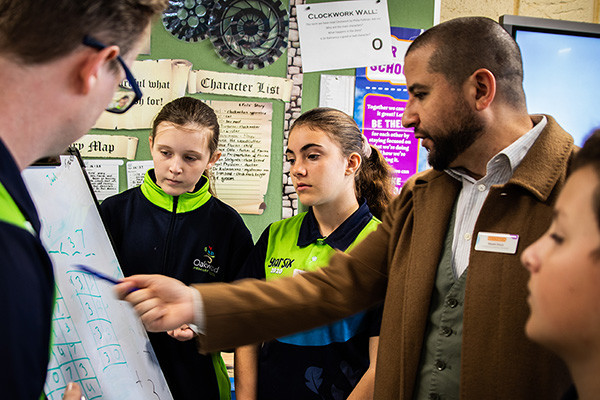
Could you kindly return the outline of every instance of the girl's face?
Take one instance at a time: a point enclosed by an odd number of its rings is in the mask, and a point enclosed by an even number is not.
[[[600,235],[592,205],[593,194],[600,183],[592,167],[585,167],[576,171],[568,180],[556,203],[552,224],[546,233],[523,252],[521,259],[523,264],[530,272],[529,289],[529,302],[531,313],[526,325],[526,333],[532,339],[548,347],[564,358],[585,355],[593,348],[592,341],[600,345],[600,271],[600,259],[592,253],[600,247]]]
[[[203,127],[193,124],[182,126],[167,122],[161,122],[157,127],[154,139],[150,136],[149,141],[156,175],[157,185],[161,187],[165,193],[174,196],[193,191],[205,170],[213,166],[222,154],[217,150],[211,157],[208,145],[212,132],[209,128]]]
[[[306,126],[300,126],[294,128],[290,134],[286,153],[287,159],[291,165],[290,170],[293,184],[300,201],[307,206],[317,206],[336,201],[343,196],[354,195],[354,175],[360,164],[360,157],[357,153],[353,153],[348,157],[344,157],[339,144],[326,133],[318,129],[313,129]]]

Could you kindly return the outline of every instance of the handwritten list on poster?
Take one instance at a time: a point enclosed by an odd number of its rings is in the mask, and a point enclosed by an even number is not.
[[[217,113],[221,133],[219,141],[219,148],[222,152],[222,156],[213,168],[215,187],[218,197],[241,213],[252,214],[261,214],[266,207],[264,200],[269,180],[270,162],[272,107],[271,103],[262,102],[206,101]]]

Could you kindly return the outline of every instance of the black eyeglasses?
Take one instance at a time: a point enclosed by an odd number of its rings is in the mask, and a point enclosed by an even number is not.
[[[106,111],[119,114],[124,113],[128,110],[142,97],[142,93],[136,81],[131,72],[120,55],[117,55],[116,59],[123,69],[125,73],[126,78],[118,87],[113,96],[112,100],[107,107]],[[108,47],[87,35],[83,39],[83,44],[96,49],[101,50]]]

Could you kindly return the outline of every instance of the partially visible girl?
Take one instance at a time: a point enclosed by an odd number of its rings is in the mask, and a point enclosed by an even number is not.
[[[325,267],[336,250],[349,251],[378,226],[381,215],[392,195],[391,169],[377,149],[369,145],[352,118],[337,109],[317,108],[302,115],[292,124],[286,154],[291,166],[291,177],[299,199],[309,210],[296,216],[271,224],[261,236],[244,267],[244,276],[270,280],[286,276],[291,276]],[[331,325],[264,343],[260,346],[246,346],[241,348],[235,364],[236,398],[240,400],[256,399],[299,400],[322,399],[372,399],[375,368],[382,309],[376,308],[356,315]]]
[[[528,300],[531,312],[525,328],[528,337],[552,350],[564,360],[571,373],[575,386],[562,399],[596,400],[600,395],[600,181],[600,131],[596,131],[586,142],[574,159],[573,170],[557,200],[551,225],[546,233],[522,253],[521,261],[530,273]]]
[[[209,171],[222,154],[218,149],[219,127],[216,115],[212,109],[200,100],[183,96],[165,105],[154,120],[149,141],[154,167],[146,173],[142,185],[107,199],[101,205],[102,216],[111,235],[125,276],[136,274],[161,274],[176,278],[187,284],[211,282],[228,282],[234,279],[253,245],[251,235],[240,216],[236,211],[212,195]],[[168,384],[175,399],[230,399],[230,384],[225,366],[220,354],[200,355],[196,349],[193,330],[188,325],[168,333],[149,333],[150,339]]]

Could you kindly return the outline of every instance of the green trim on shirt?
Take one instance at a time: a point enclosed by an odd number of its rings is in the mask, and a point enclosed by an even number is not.
[[[217,381],[219,392],[219,400],[231,400],[231,385],[227,371],[226,366],[222,357],[220,353],[212,353],[210,354],[212,361]]]
[[[287,276],[294,276],[297,271],[314,271],[327,266],[330,258],[335,254],[336,250],[326,243],[324,238],[319,239],[307,246],[299,247],[297,243],[303,221],[308,213],[304,212],[292,217],[272,223],[269,229],[268,245],[265,257],[265,280],[270,280]],[[371,219],[345,251],[346,253],[350,251],[372,232],[376,230],[381,222],[373,216]]]
[[[171,212],[173,207],[174,197],[164,192],[154,181],[150,175],[150,171],[147,171],[144,177],[144,180],[140,188],[144,196],[152,203],[159,207]],[[205,204],[212,196],[209,192],[209,182],[207,178],[204,183],[200,188],[194,192],[187,192],[178,196],[177,208],[176,213],[183,213],[195,210]]]
[[[26,230],[32,234],[35,234],[33,227],[29,221],[25,217],[2,183],[0,181],[0,220]]]

